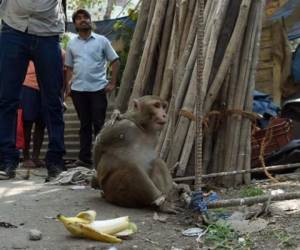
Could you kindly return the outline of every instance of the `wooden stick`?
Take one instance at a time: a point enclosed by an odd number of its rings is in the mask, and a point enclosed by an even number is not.
[[[140,15],[138,19],[134,34],[131,43],[131,48],[129,51],[127,62],[124,70],[119,90],[116,101],[116,108],[120,110],[122,113],[126,111],[131,92],[131,88],[133,85],[138,68],[140,62],[140,58],[144,46],[143,39],[147,22],[147,17],[148,19],[147,13],[149,12],[151,0],[147,1],[143,1],[141,6]]]
[[[259,14],[257,18],[258,20],[257,32],[256,34],[254,51],[253,52],[253,59],[252,63],[251,68],[249,83],[249,87],[247,97],[246,95],[245,111],[251,111],[252,109],[253,103],[253,99],[252,94],[254,90],[255,86],[255,81],[257,69],[259,54],[261,35],[262,28],[263,22],[263,16],[266,2],[267,1],[263,0],[262,1],[258,1],[258,12]],[[245,153],[245,157],[249,157],[249,160],[247,159],[246,158],[243,164],[245,165],[244,169],[250,170],[251,168],[251,138],[247,143]],[[244,175],[244,181],[246,184],[251,182],[251,176],[249,173],[248,175]],[[246,124],[248,124],[251,122],[247,119]],[[249,138],[251,135],[248,134]],[[241,135],[244,136],[244,134]]]
[[[295,199],[299,199],[300,197],[300,192],[290,192],[286,193],[273,195],[264,195],[255,197],[241,198],[234,199],[222,200],[210,203],[208,203],[208,208],[230,207],[236,206],[251,205],[268,201],[270,199],[273,201],[278,201]]]
[[[130,101],[145,94],[144,92],[146,87],[148,84],[150,77],[152,68],[155,61],[154,58],[161,38],[160,35],[163,28],[163,23],[166,11],[167,5],[167,0],[162,0],[157,2],[155,9],[147,38],[139,67],[130,99]]]
[[[218,177],[222,176],[226,176],[239,174],[252,173],[263,172],[264,170],[264,168],[254,168],[252,169],[248,169],[237,171],[225,172],[206,174],[208,175],[202,175],[202,178],[205,179]],[[283,170],[295,168],[299,168],[300,167],[300,163],[293,163],[295,164],[278,165],[266,167],[267,171]],[[175,181],[188,181],[193,180],[196,178],[193,176],[186,176],[188,177],[182,177],[172,179]]]
[[[232,62],[232,59],[236,51],[237,46],[241,43],[241,37],[243,36],[247,21],[249,11],[251,2],[250,0],[243,0],[241,4],[240,11],[236,23],[233,33],[231,37],[225,53],[224,58],[212,83],[209,89],[205,99],[204,106],[204,114],[208,113],[212,106],[216,98],[228,71],[229,66]]]
[[[158,64],[156,74],[153,90],[153,94],[155,95],[159,95],[163,81],[162,83],[163,78],[163,74],[165,69],[167,55],[170,42],[171,34],[172,34],[172,30],[176,0],[169,0],[169,1],[166,14],[166,18],[164,24],[161,43],[160,48]]]

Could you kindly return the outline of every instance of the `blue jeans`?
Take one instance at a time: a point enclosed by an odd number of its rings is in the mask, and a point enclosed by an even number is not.
[[[63,166],[63,162],[62,158],[65,152],[64,145],[64,125],[62,99],[63,77],[63,69],[61,51],[59,43],[59,36],[42,37],[18,31],[3,23],[1,28],[0,37],[0,165],[11,165],[16,166],[19,161],[19,153],[15,146],[16,144],[16,126],[17,110],[20,100],[21,87],[26,75],[28,65],[30,59],[34,62],[37,76],[40,87],[42,103],[42,110],[45,116],[45,121],[48,133],[49,140],[48,151],[46,157],[46,165],[50,171],[52,165],[59,165]]]

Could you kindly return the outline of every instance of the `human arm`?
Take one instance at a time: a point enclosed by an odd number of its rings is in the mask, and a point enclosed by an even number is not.
[[[71,88],[73,72],[73,57],[72,52],[70,46],[70,44],[68,44],[67,49],[64,55],[64,60],[65,78],[65,98],[69,96],[71,92]]]
[[[119,59],[114,60],[111,64],[112,71],[111,75],[111,79],[109,83],[107,85],[105,89],[106,94],[107,93],[111,93],[115,88],[117,83],[117,77],[119,69],[120,64]]]
[[[71,88],[73,72],[73,68],[68,66],[66,66],[66,82],[65,97],[68,97],[69,96],[71,92]]]

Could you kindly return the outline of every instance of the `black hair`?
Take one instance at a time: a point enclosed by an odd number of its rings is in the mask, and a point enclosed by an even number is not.
[[[75,21],[78,15],[81,14],[85,15],[87,17],[91,20],[91,16],[89,12],[84,9],[79,9],[73,13],[72,18],[73,23],[75,23]]]

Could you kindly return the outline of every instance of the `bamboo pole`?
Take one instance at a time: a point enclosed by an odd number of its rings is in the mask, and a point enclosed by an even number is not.
[[[252,1],[249,12],[246,30],[242,40],[243,44],[240,63],[241,66],[239,71],[239,75],[236,87],[234,96],[233,109],[240,110],[244,110],[244,102],[247,90],[247,84],[249,84],[249,76],[252,59],[252,54],[253,52],[255,35],[257,23],[256,12],[256,6],[255,1]],[[232,142],[232,146],[230,151],[229,160],[229,164],[226,169],[226,171],[230,171],[233,166],[232,164],[238,164],[238,159],[244,157],[244,152],[240,152],[241,154],[240,156],[238,151],[242,151],[243,145],[247,142],[244,140],[248,140],[251,138],[241,138],[241,128],[242,120],[247,119],[240,115],[236,115],[232,114],[230,118],[231,121],[230,124],[231,127],[229,135]],[[228,178],[224,178],[223,182],[226,183],[237,185],[242,183],[242,176],[238,175],[240,176],[235,176],[235,180],[233,181]],[[238,169],[244,168],[243,164],[242,166],[237,165]],[[247,128],[250,129],[250,127]]]
[[[212,29],[209,41],[207,48],[205,48],[206,53],[203,74],[203,87],[205,94],[206,92],[208,87],[208,83],[212,67],[218,40],[223,23],[225,19],[227,8],[229,4],[229,0],[219,1],[216,7],[216,13],[214,17],[212,19]]]
[[[189,58],[196,38],[197,28],[196,21],[197,23],[197,11],[194,11],[193,16],[192,24],[191,25],[189,34],[186,44],[185,49],[178,63],[176,70],[175,88],[178,89],[182,80],[184,76],[184,71],[185,73],[187,63]],[[197,3],[196,5],[198,5],[198,0]]]
[[[188,7],[186,19],[184,23],[183,34],[182,32],[181,39],[180,47],[179,51],[182,52],[183,52],[185,47],[187,36],[188,38],[189,28],[191,25],[193,15],[191,14],[194,12],[195,8],[196,1],[194,0],[189,0],[188,3],[189,1]]]
[[[149,31],[151,26],[154,14],[155,9],[157,4],[157,0],[150,0],[150,5],[151,3],[149,10],[145,15],[147,15],[147,21],[148,19],[145,29],[144,41],[146,41],[148,38]]]
[[[169,4],[168,4],[164,26],[162,34],[162,40],[161,42],[158,63],[155,80],[153,90],[153,94],[155,95],[159,95],[161,88],[163,76],[163,73],[165,69],[167,55],[170,42],[171,34],[172,34],[172,30],[174,15],[176,0],[169,0]]]
[[[177,93],[175,103],[175,109],[177,113],[182,104],[186,95],[187,91],[188,88],[192,78],[191,76],[193,71],[196,66],[197,52],[197,41],[196,36],[194,42],[190,56],[185,67],[185,69],[182,80],[181,81],[178,90],[176,91]]]
[[[130,103],[134,98],[143,96],[145,88],[149,82],[149,79],[154,60],[155,52],[157,48],[159,43],[162,26],[164,19],[167,5],[168,1],[166,0],[162,0],[157,2],[154,13],[148,36],[145,45],[137,75],[133,89],[130,99]]]
[[[255,87],[255,83],[257,67],[258,62],[259,58],[259,52],[261,36],[261,33],[263,21],[263,16],[266,0],[261,0],[263,1],[258,1],[257,5],[258,17],[257,15],[258,22],[256,35],[255,40],[255,44],[253,54],[252,56],[253,58],[252,62],[250,75],[248,92],[246,97],[245,108],[246,111],[252,111],[253,101],[252,93],[253,93]],[[248,141],[246,145],[245,153],[245,157],[243,165],[244,165],[244,169],[248,170],[251,169],[251,131],[252,130],[248,129],[248,134],[246,134],[242,133],[242,136],[249,137]],[[248,173],[248,175],[244,175],[244,182],[247,184],[251,182],[251,177]],[[246,120],[245,125],[251,127],[251,122],[248,120]]]
[[[167,165],[168,165],[170,169],[178,160],[182,151],[182,149],[188,130],[190,122],[190,117],[180,116],[176,127],[176,131],[175,131],[171,134],[174,139],[174,142],[176,142],[176,144],[174,143],[171,148],[170,152],[167,159]],[[191,82],[188,89],[184,102],[182,109],[183,110],[192,113],[195,104],[196,98],[197,73],[197,68],[195,63],[191,79]]]
[[[179,165],[177,171],[176,176],[181,176],[185,175],[186,171],[186,168],[188,164],[192,150],[194,143],[196,131],[196,126],[195,121],[191,121],[190,124],[186,138],[184,144],[180,158],[179,163]],[[193,113],[195,114],[196,112],[195,107]]]
[[[300,192],[290,192],[286,193],[273,195],[264,195],[255,197],[241,198],[225,200],[215,201],[217,202],[208,203],[208,208],[214,208],[227,207],[240,206],[247,205],[249,206],[254,204],[261,203],[265,202],[269,200],[276,201],[288,200],[295,199],[299,199],[300,197]]]
[[[221,87],[224,80],[229,67],[231,63],[237,47],[241,40],[240,40],[243,35],[246,25],[248,15],[251,2],[251,0],[243,0],[240,7],[240,11],[238,16],[234,30],[226,50],[224,57],[212,84],[209,88],[208,92],[205,98],[204,105],[204,114],[208,113],[212,105],[215,100],[219,90]]]
[[[133,36],[131,43],[131,48],[129,52],[125,68],[123,74],[120,86],[116,100],[116,108],[120,110],[121,112],[125,112],[127,108],[128,103],[130,96],[131,89],[133,85],[138,68],[143,47],[143,39],[147,22],[147,17],[146,13],[149,12],[151,0],[147,1],[143,1],[141,7],[140,13]]]
[[[264,172],[265,168],[262,167],[261,168],[257,168],[247,169],[236,171],[225,172],[213,173],[205,175],[202,176],[203,179],[213,178],[225,176],[235,175],[239,174],[254,173]],[[284,170],[291,169],[300,168],[300,163],[295,163],[291,164],[279,165],[270,166],[266,167],[267,170],[270,171]],[[174,178],[173,180],[177,182],[195,180],[195,176],[185,176],[187,177],[182,177]]]

